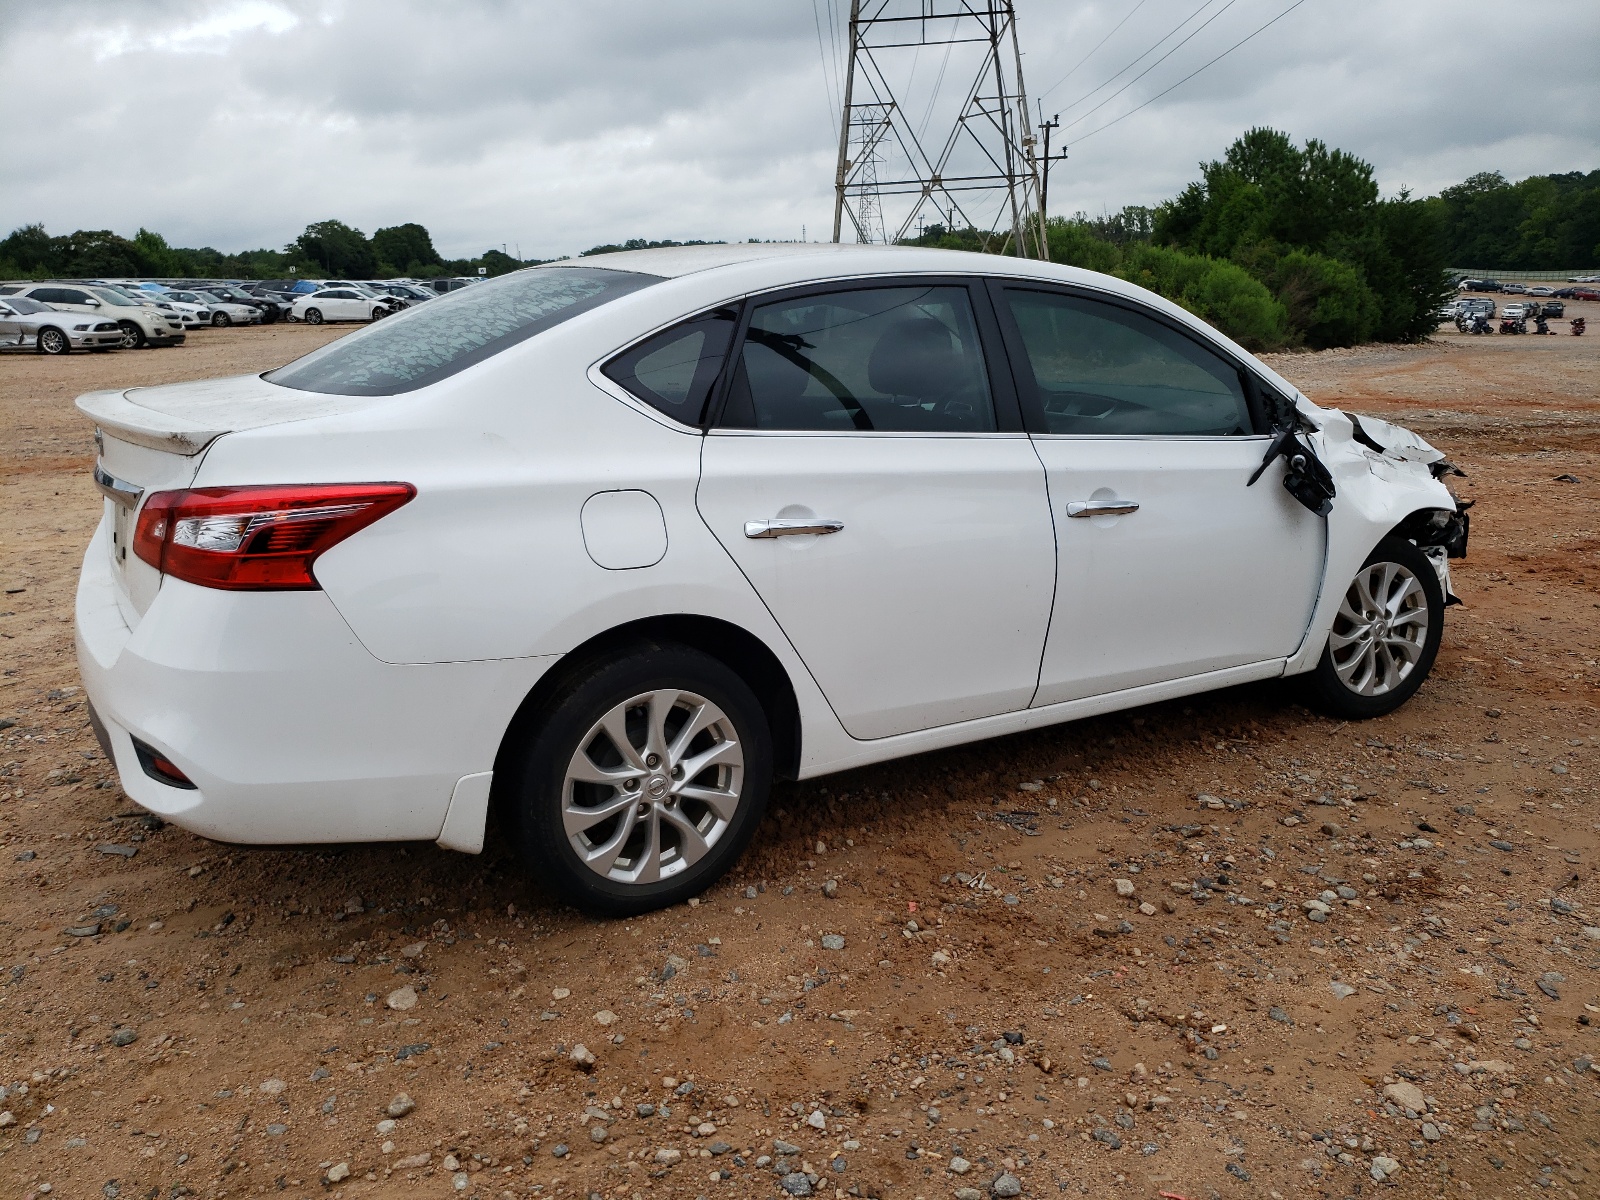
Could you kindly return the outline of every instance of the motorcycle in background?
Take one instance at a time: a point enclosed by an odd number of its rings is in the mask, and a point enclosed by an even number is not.
[[[1570,332],[1574,335],[1581,335],[1585,332],[1586,326],[1586,318],[1582,317],[1577,317],[1570,320]]]
[[[1518,318],[1501,318],[1499,332],[1503,334],[1522,334],[1527,332],[1525,320]]]

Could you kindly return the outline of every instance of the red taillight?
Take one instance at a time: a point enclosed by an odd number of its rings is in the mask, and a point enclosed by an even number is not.
[[[135,555],[161,572],[198,585],[231,590],[300,590],[320,588],[311,568],[319,554],[412,499],[417,489],[407,483],[217,487],[153,493],[140,510],[132,543]]]

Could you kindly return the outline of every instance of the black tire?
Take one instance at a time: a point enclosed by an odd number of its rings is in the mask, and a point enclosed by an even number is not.
[[[51,355],[65,355],[70,353],[72,348],[70,340],[64,332],[54,327],[47,326],[40,329],[37,338],[37,348],[40,353]]]
[[[1332,643],[1351,625],[1343,614],[1350,602],[1349,594],[1358,588],[1355,580],[1348,585],[1346,601],[1314,671],[1300,677],[1301,694],[1307,705],[1330,716],[1350,720],[1375,718],[1395,711],[1418,690],[1434,666],[1442,635],[1446,599],[1436,571],[1428,556],[1409,541],[1394,536],[1383,539],[1364,562],[1358,580],[1373,568],[1391,564],[1403,570],[1420,585],[1422,604],[1404,607],[1402,614],[1425,605],[1427,627],[1417,646],[1417,657],[1402,678],[1377,694],[1365,694],[1342,676]]]
[[[324,323],[324,318],[320,309],[316,308],[308,308],[305,313],[303,319],[307,324],[319,325]]]
[[[213,313],[211,321],[212,326],[220,328],[230,326],[232,322],[231,317],[226,313],[221,311]]]
[[[756,695],[739,675],[716,659],[680,644],[639,643],[573,668],[551,703],[520,720],[507,739],[497,771],[497,800],[531,876],[558,899],[594,916],[616,917],[637,914],[679,903],[705,890],[739,858],[762,819],[772,783],[772,742],[767,717]],[[730,725],[742,759],[742,774],[714,766],[693,779],[731,781],[738,797],[725,825],[706,836],[710,846],[695,860],[681,838],[670,848],[684,819],[714,829],[716,818],[711,809],[660,791],[661,784],[674,789],[666,766],[643,768],[629,785],[638,805],[623,805],[614,821],[593,824],[586,833],[569,837],[562,819],[568,791],[568,767],[582,748],[590,756],[615,744],[592,733],[601,718],[633,699],[652,693],[680,691],[713,704]],[[598,830],[597,841],[618,838],[636,863],[653,829],[660,829],[664,877],[649,883],[619,881],[585,865],[573,840]],[[622,785],[573,784],[575,803],[580,788],[595,788],[595,804],[602,806],[627,798]],[[690,743],[689,748],[721,745],[715,730]],[[646,708],[629,709],[629,737]],[[625,772],[626,764],[613,749],[612,756]]]
[[[131,320],[122,320],[118,324],[124,336],[123,349],[139,349],[146,348],[150,342],[143,328],[136,322]]]

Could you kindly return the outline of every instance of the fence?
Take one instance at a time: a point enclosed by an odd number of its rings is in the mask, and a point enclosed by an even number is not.
[[[1504,269],[1474,269],[1450,267],[1448,273],[1457,277],[1522,282],[1535,281],[1544,282],[1569,281],[1575,277],[1600,275],[1600,267],[1581,268],[1551,271]]]

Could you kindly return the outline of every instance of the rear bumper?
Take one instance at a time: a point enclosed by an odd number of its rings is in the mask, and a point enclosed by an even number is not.
[[[191,832],[226,842],[268,844],[438,839],[458,780],[491,771],[500,740],[515,710],[553,658],[403,666],[381,663],[362,648],[323,592],[229,593],[168,580],[134,629],[119,609],[103,523],[86,552],[76,603],[76,643],[80,670],[95,721],[129,798]],[[169,758],[196,786],[190,791],[147,776],[134,750],[135,737]]]

